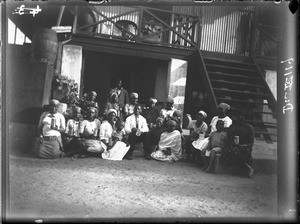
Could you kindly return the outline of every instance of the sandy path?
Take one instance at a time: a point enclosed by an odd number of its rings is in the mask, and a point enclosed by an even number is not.
[[[136,218],[140,217],[151,218],[165,218],[172,217],[181,220],[187,218],[212,217],[276,217],[276,175],[256,175],[251,179],[226,174],[218,175],[205,173],[196,165],[183,162],[165,163],[152,160],[148,161],[142,158],[135,158],[131,161],[126,160],[117,162],[94,158],[74,159],[67,158],[52,160],[45,160],[12,156],[10,162],[10,185],[11,217],[36,218]]]

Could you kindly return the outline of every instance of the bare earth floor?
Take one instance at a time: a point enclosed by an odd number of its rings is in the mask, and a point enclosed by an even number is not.
[[[209,174],[202,171],[197,165],[184,162],[169,163],[150,160],[146,160],[142,157],[136,157],[132,160],[114,161],[109,161],[97,158],[86,158],[78,159],[64,158],[52,160],[46,160],[26,157],[10,156],[10,200],[11,208],[9,217],[14,218],[44,219],[51,218],[173,218],[177,220],[184,220],[190,218],[217,217],[240,217],[276,218],[277,200],[276,175],[269,175],[255,174],[252,179],[226,174]]]

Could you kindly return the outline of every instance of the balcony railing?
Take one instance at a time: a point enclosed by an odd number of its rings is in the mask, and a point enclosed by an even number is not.
[[[80,27],[76,24],[77,19],[77,15],[75,12],[73,27],[73,34],[89,35],[90,36],[128,41],[140,43],[145,43],[184,49],[197,49],[199,45],[200,35],[200,17],[198,16],[160,9],[145,7],[126,7],[118,6],[119,10],[112,10],[112,7],[106,7],[88,6],[96,16],[96,21]]]

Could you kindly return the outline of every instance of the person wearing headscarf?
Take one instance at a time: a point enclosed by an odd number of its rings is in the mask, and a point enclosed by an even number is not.
[[[149,100],[149,104],[148,107],[146,107],[143,111],[143,116],[145,117],[150,128],[155,124],[157,117],[159,117],[159,112],[155,106],[156,106],[157,100],[157,99],[151,97]]]
[[[63,147],[61,135],[65,130],[65,119],[63,115],[57,112],[58,111],[59,101],[54,99],[52,99],[49,104],[49,111],[44,112],[41,116],[39,122],[38,127],[38,131],[40,135],[40,143],[38,149],[38,157],[43,158],[51,159],[60,157],[63,153]]]
[[[226,103],[220,103],[218,106],[217,111],[218,109],[218,115],[212,118],[210,125],[210,133],[216,131],[216,124],[218,120],[222,120],[224,123],[224,130],[227,131],[227,130],[230,126],[232,124],[232,120],[227,115],[227,111],[231,108],[229,107],[231,106]]]
[[[171,119],[169,119],[166,124],[166,131],[162,133],[157,147],[155,151],[151,153],[151,157],[156,160],[162,161],[166,161],[170,162],[177,161],[181,159],[182,159],[181,135],[179,131],[175,130],[176,126],[177,125],[175,120]]]
[[[97,156],[104,151],[103,150],[101,143],[100,145],[99,136],[101,122],[96,117],[97,109],[92,107],[88,110],[87,118],[81,122],[79,132],[83,145],[83,151],[85,156],[91,155],[95,155]]]
[[[125,130],[126,132],[129,136],[128,141],[130,145],[130,149],[126,155],[125,158],[131,160],[132,158],[132,154],[135,147],[136,142],[143,141],[144,155],[147,160],[150,159],[150,155],[149,136],[149,129],[145,118],[141,115],[141,111],[142,111],[141,105],[137,104],[136,104],[134,108],[134,114],[133,114],[126,118],[125,125]]]
[[[117,111],[114,109],[109,109],[106,114],[106,120],[101,124],[100,129],[100,139],[102,143],[104,151],[102,154],[102,158],[104,159],[111,160],[122,160],[125,155],[128,151],[130,147],[129,145],[122,141],[115,141],[117,136],[123,138],[125,134],[125,132],[124,127],[120,124],[122,124],[122,121],[118,120],[116,122],[116,117]],[[116,126],[118,126],[118,130],[117,131]]]
[[[124,112],[126,105],[129,105],[129,98],[127,90],[126,91],[123,87],[123,84],[122,79],[118,78],[116,85],[116,87],[110,90],[112,91],[109,92],[113,93],[113,92],[117,94],[119,107],[120,109],[120,113],[121,117],[125,116]]]
[[[134,112],[135,105],[138,104],[138,100],[139,96],[138,93],[132,92],[130,95],[130,99],[128,100],[130,100],[129,104],[125,107],[125,111],[124,111],[126,115],[126,117],[127,117],[133,114]]]
[[[89,110],[89,108],[93,108],[92,107],[97,109],[96,113],[98,113],[98,103],[94,100],[96,100],[97,94],[95,91],[92,91],[87,94],[86,93],[86,98],[81,99],[79,106],[82,108],[82,113],[85,119],[87,116],[87,114]],[[99,114],[96,114],[96,118],[98,115]]]
[[[107,111],[110,109],[115,109],[117,111],[117,115],[116,116],[120,118],[121,119],[122,119],[121,112],[120,114],[120,109],[118,101],[118,96],[116,92],[112,92],[109,96],[109,100],[106,104],[104,110],[104,115],[106,115]]]
[[[165,108],[161,109],[160,114],[161,117],[165,118],[172,117],[174,112],[177,110],[173,107],[174,102],[173,98],[169,97],[166,100],[165,104]]]
[[[185,138],[186,142],[186,152],[187,160],[190,161],[190,160],[194,161],[196,156],[196,150],[193,149],[193,147],[192,142],[193,142],[199,139],[199,137],[201,138],[199,141],[204,138],[208,129],[208,125],[203,121],[207,118],[207,113],[202,110],[200,110],[197,115],[196,118],[196,120],[192,120],[188,128],[189,128],[190,132],[190,136]]]

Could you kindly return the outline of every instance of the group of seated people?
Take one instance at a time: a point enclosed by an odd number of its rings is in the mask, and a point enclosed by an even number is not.
[[[196,119],[189,123],[190,135],[186,136],[182,132],[182,113],[173,107],[174,102],[172,98],[167,98],[163,109],[156,108],[157,99],[150,98],[148,107],[142,107],[138,102],[138,93],[129,94],[129,103],[123,104],[119,103],[120,92],[111,91],[108,102],[100,114],[96,100],[97,94],[92,90],[79,105],[73,107],[71,114],[65,116],[57,111],[61,102],[54,99],[50,101],[49,110],[41,114],[38,128],[40,139],[38,149],[38,156],[42,158],[79,157],[95,156],[103,159],[114,160],[131,159],[137,142],[143,142],[144,155],[147,160],[152,159],[171,162],[183,159],[183,144],[185,145],[187,160],[191,160],[197,156],[202,157],[203,169],[208,172],[214,172],[214,162],[217,154],[221,152],[229,163],[234,163],[244,168],[248,176],[252,176],[253,172],[251,151],[254,139],[252,126],[245,123],[242,113],[236,123],[232,124],[232,120],[225,114],[230,107],[227,103],[221,103],[218,108],[219,116],[213,117],[209,127],[204,121],[207,115],[204,111],[199,111]]]

